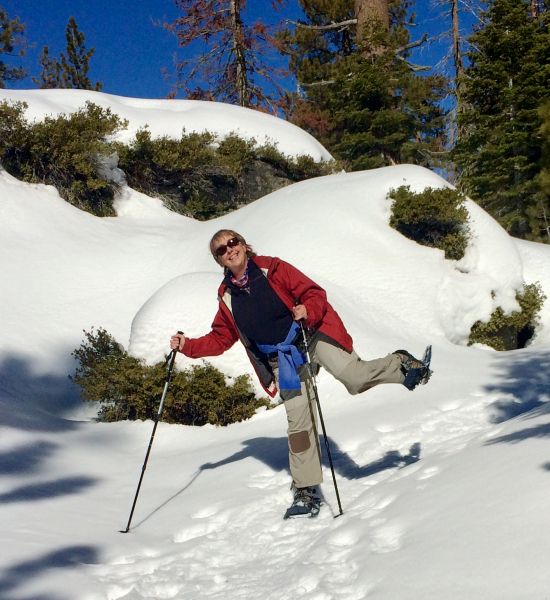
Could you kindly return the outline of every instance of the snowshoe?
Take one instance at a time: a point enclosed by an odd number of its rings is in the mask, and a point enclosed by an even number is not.
[[[430,369],[432,345],[427,347],[421,360],[417,359],[405,350],[398,350],[393,353],[401,358],[402,363],[401,368],[405,378],[403,385],[412,392],[418,385],[425,385],[428,381],[433,373]]]
[[[284,516],[284,519],[301,518],[312,518],[318,516],[321,504],[321,499],[317,494],[316,488],[310,487],[304,488],[296,488],[292,505],[287,510]]]

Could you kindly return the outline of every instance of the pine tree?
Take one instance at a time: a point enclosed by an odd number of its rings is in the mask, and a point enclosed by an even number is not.
[[[411,44],[407,29],[403,26],[409,6],[398,0],[390,3],[390,26],[389,31],[377,15],[366,21],[361,38],[357,34],[358,21],[355,17],[356,3],[351,0],[303,0],[301,4],[307,21],[293,30],[288,29],[280,35],[288,45],[291,55],[290,68],[295,74],[303,91],[300,98],[288,98],[293,103],[289,110],[293,121],[311,132],[338,158],[344,161],[347,169],[358,170],[405,162],[432,164],[431,152],[440,150],[443,144],[444,112],[439,105],[446,87],[446,80],[440,76],[419,76],[416,71],[420,69],[409,62],[410,50],[417,44]],[[331,23],[340,23],[340,28],[332,27]]]
[[[101,82],[96,82],[94,86],[88,76],[89,62],[96,49],[85,50],[85,34],[78,30],[78,26],[74,18],[70,16],[65,35],[67,41],[66,54],[61,51],[59,59],[49,57],[49,47],[45,46],[38,62],[42,67],[42,72],[38,78],[31,78],[41,88],[83,89],[100,91],[103,87]]]
[[[484,24],[474,32],[470,39],[473,50],[467,54],[471,64],[465,70],[467,85],[461,97],[468,109],[457,117],[462,132],[454,156],[459,169],[462,189],[499,220],[512,235],[539,239],[539,224],[531,212],[539,186],[536,176],[541,172],[542,140],[540,132],[541,122],[539,107],[550,99],[550,50],[549,13],[544,11],[539,16],[531,14],[530,2],[523,0],[493,0],[483,17]]]
[[[173,0],[182,14],[172,23],[164,23],[165,28],[176,36],[180,48],[192,47],[195,42],[203,42],[210,48],[195,58],[176,61],[176,80],[170,97],[175,97],[179,91],[184,91],[189,99],[216,100],[248,107],[253,106],[266,106],[274,110],[276,100],[258,82],[269,82],[278,94],[283,92],[278,82],[279,70],[270,66],[269,54],[277,44],[270,27],[258,21],[250,25],[243,20],[247,0]],[[276,8],[284,0],[274,0],[272,4]]]
[[[0,6],[0,55],[4,55],[14,57],[24,57],[27,46],[24,38],[25,28],[25,24],[20,22],[19,16],[14,19],[10,19],[8,13]],[[6,82],[21,80],[26,77],[28,70],[21,67],[14,67],[0,60],[0,88],[6,88]]]
[[[49,46],[44,46],[42,53],[39,58],[39,65],[43,68],[39,78],[32,77],[33,82],[37,84],[42,89],[52,89],[63,88],[61,77],[61,62],[55,58],[51,58],[49,52]]]

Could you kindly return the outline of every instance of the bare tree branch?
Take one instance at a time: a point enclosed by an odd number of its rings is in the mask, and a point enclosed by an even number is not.
[[[395,52],[397,54],[404,52],[408,50],[419,46],[426,42],[428,38],[428,34],[426,32],[421,39],[415,42],[408,44],[397,49]]]
[[[433,68],[430,66],[424,66],[416,65],[410,62],[404,58],[396,54],[395,58],[401,61],[406,63],[411,70],[411,71],[416,72],[429,71]]]
[[[419,23],[414,23],[406,21],[396,18],[394,18],[393,21],[394,22],[398,24],[403,25],[409,27],[418,27],[419,25]]]
[[[321,86],[330,85],[335,83],[335,81],[333,80],[329,80],[325,81],[322,81],[310,83],[299,83],[299,86],[303,88],[307,88]]]
[[[349,19],[351,20],[344,21],[337,23],[331,23],[330,25],[318,26],[308,25],[293,21],[289,20],[286,20],[286,24],[291,24],[297,27],[305,29],[315,30],[322,31],[326,31],[334,29],[345,29],[351,25],[357,24],[357,19]]]

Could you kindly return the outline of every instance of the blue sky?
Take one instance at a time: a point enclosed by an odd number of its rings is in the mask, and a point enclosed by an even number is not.
[[[173,21],[179,13],[172,0],[43,0],[0,0],[0,3],[13,19],[17,15],[26,25],[26,39],[34,47],[30,49],[22,65],[30,68],[30,75],[38,76],[41,70],[38,64],[38,58],[44,45],[49,45],[51,56],[58,56],[61,51],[65,51],[65,29],[70,16],[74,17],[81,31],[86,35],[86,48],[95,47],[95,53],[90,64],[89,76],[93,83],[99,80],[103,83],[103,92],[117,95],[146,98],[164,98],[170,90],[161,71],[163,66],[173,73],[173,55],[178,51],[176,38],[170,35],[161,27],[155,27],[152,21]],[[420,0],[416,8],[420,25],[411,32],[416,37],[420,37],[424,31],[435,32],[439,26],[434,20],[435,12],[430,9],[428,0]],[[271,0],[249,0],[249,10],[251,18],[260,17],[265,22],[271,13]],[[442,51],[442,46],[435,45],[414,57],[414,61],[420,64],[434,64]],[[31,89],[36,88],[30,77],[9,86],[20,89]],[[288,0],[285,14],[299,15],[298,0]]]

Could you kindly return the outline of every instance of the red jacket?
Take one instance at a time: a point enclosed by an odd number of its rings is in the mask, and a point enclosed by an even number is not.
[[[251,259],[262,271],[273,289],[291,312],[297,300],[306,307],[308,315],[306,323],[307,327],[316,329],[326,334],[347,350],[352,351],[353,342],[338,314],[327,301],[326,292],[314,282],[293,266],[279,258],[263,256],[258,256]],[[226,285],[222,283],[219,289],[219,308],[212,325],[211,333],[198,338],[186,338],[182,353],[191,358],[200,358],[219,355],[232,347],[237,340],[241,340],[263,387],[270,396],[274,397],[277,393],[272,372],[266,360],[265,355],[261,355],[250,342],[238,330],[231,311],[231,297]]]

